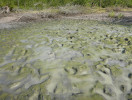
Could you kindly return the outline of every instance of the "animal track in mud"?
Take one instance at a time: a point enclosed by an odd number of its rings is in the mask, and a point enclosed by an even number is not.
[[[44,100],[42,99],[51,100],[96,100],[98,97],[98,100],[126,100],[131,99],[131,80],[132,76],[131,63],[131,55],[132,57],[131,48],[132,50],[131,41],[132,39],[130,35],[132,30],[131,26],[124,26],[112,24],[107,24],[99,22],[92,21],[74,20],[64,20],[58,21],[48,21],[44,23],[36,23],[30,26],[20,29],[9,30],[1,31],[0,35],[3,40],[0,41],[0,47],[3,47],[0,51],[0,90],[1,94],[0,99],[5,99],[9,97],[13,99],[26,100],[28,99],[33,100]],[[3,42],[1,41],[5,41],[10,42],[11,40],[15,40],[13,45],[9,43]]]

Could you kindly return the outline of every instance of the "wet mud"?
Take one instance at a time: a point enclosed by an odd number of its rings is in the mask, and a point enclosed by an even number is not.
[[[112,23],[84,20],[61,19],[63,20],[52,20],[41,22],[29,24],[24,27],[20,28],[10,29],[1,29],[0,32],[0,100],[131,100],[132,98],[132,25],[127,26],[123,25],[112,24]]]

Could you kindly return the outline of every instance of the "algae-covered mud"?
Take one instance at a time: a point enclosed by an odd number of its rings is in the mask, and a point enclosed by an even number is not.
[[[0,100],[132,100],[132,26],[126,26],[100,22],[84,20],[66,20],[52,20],[39,23],[30,24],[25,27],[18,28],[16,29],[0,30]]]

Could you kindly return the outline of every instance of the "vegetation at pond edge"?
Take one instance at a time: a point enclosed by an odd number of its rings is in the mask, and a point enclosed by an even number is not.
[[[26,8],[38,8],[43,9],[44,7],[57,6],[63,6],[68,4],[75,5],[79,5],[92,7],[97,6],[105,8],[105,7],[116,6],[128,7],[132,7],[132,0],[0,0],[0,6],[3,6],[7,5],[11,7],[15,7]]]
[[[120,19],[124,17],[124,15],[120,13],[116,15],[116,13],[114,12],[110,12],[108,15],[108,17]]]

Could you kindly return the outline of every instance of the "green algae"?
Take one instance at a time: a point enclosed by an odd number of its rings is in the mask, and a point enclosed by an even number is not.
[[[93,88],[98,89],[103,89],[105,87],[98,81],[97,80],[95,87]]]
[[[112,73],[112,75],[116,77],[117,76],[121,75],[122,73],[122,71],[120,67],[118,66],[111,66],[110,69]]]
[[[24,90],[24,92],[23,92],[16,97],[20,100],[29,100],[29,97],[33,97],[31,96],[35,93],[36,94],[38,94],[36,99],[40,99],[39,98],[40,93],[43,97],[43,99],[47,100],[51,100],[51,98],[47,93],[46,86],[49,82],[50,81],[46,81],[46,82],[35,85],[31,86],[28,90]],[[40,100],[42,100],[41,98]]]
[[[131,29],[131,26],[125,29],[124,26],[109,24],[100,23],[95,21],[71,20],[63,20],[59,21],[56,20],[52,21],[47,21],[44,23],[37,23],[30,25],[27,27],[23,27],[22,29],[6,30],[0,32],[0,63],[1,65],[4,61],[8,63],[8,59],[4,59],[5,56],[11,56],[11,58],[14,62],[3,65],[0,69],[2,71],[14,72],[14,74],[10,73],[8,77],[14,80],[21,80],[25,78],[30,74],[32,78],[36,78],[40,80],[48,76],[52,77],[51,74],[56,71],[55,69],[63,68],[69,78],[73,77],[77,79],[82,81],[71,84],[81,90],[88,87],[92,85],[92,92],[88,90],[90,93],[86,93],[78,94],[73,98],[77,100],[104,100],[103,96],[93,93],[99,90],[103,90],[104,85],[98,81],[95,81],[95,83],[90,83],[89,79],[97,80],[96,74],[97,71],[102,71],[100,72],[106,74],[104,68],[109,68],[113,77],[119,77],[123,74],[123,69],[119,66],[110,66],[106,63],[108,58],[122,58],[125,61],[131,59],[132,50],[131,41],[132,40],[131,36],[127,36],[130,32],[127,31]],[[29,100],[30,97],[35,97],[40,100],[44,98],[46,100],[51,100],[51,95],[49,95],[46,86],[51,83],[50,78],[48,80],[39,84],[33,85],[26,90],[25,90],[23,86],[16,90],[17,95],[12,95],[18,100]],[[80,53],[80,56],[71,57],[70,60],[65,60],[66,56],[58,59],[57,57],[63,55],[63,50],[61,55],[60,53],[63,47],[70,51],[72,50]],[[47,54],[48,58],[43,60],[43,57],[45,58],[45,54],[42,58],[39,58],[44,51],[45,53],[45,47],[47,46],[51,48],[51,54],[53,53],[55,58],[53,58],[48,55]],[[60,94],[63,90],[63,85],[59,84],[58,89],[54,94]],[[0,97],[4,100],[7,97],[11,94],[4,92]],[[43,50],[35,52],[35,49],[41,47]],[[121,57],[124,55],[128,58],[127,60]],[[113,55],[117,53],[123,53],[121,55]],[[0,77],[5,74],[0,73]],[[11,86],[18,83],[17,82],[13,84],[9,85]],[[121,36],[122,32],[127,33],[122,35]],[[116,30],[117,27],[118,32],[112,30]],[[11,55],[10,55],[10,51],[13,51]],[[47,74],[43,77],[42,74]],[[125,47],[125,51],[123,51],[124,49]],[[89,95],[83,95],[87,94]],[[73,81],[75,80],[70,80]],[[132,97],[127,97],[130,98]]]
[[[105,100],[103,97],[97,94],[95,94],[91,96],[82,96],[84,95],[80,96],[75,97],[76,100]]]
[[[7,99],[14,100],[13,96],[12,96],[7,93],[2,93],[0,97],[0,100],[6,100]]]
[[[132,98],[132,94],[129,94],[125,97],[129,100],[131,100]]]
[[[35,71],[31,68],[24,66],[23,68],[22,66],[19,72],[21,74],[25,74],[26,76],[26,73],[31,74]]]
[[[87,75],[87,73],[90,69],[90,67],[86,64],[82,64],[84,63],[73,61],[69,61],[71,62],[67,62],[65,65],[64,70],[67,72],[72,75],[77,75],[79,78],[78,74],[79,75],[85,75],[85,72]],[[84,71],[84,74],[83,73]]]

